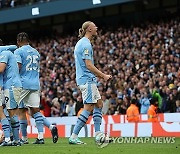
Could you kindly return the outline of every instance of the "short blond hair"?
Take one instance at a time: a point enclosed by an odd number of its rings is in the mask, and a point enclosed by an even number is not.
[[[83,23],[81,28],[79,29],[79,33],[78,37],[82,38],[83,37],[85,36],[86,32],[86,30],[92,22],[91,21],[87,21]]]

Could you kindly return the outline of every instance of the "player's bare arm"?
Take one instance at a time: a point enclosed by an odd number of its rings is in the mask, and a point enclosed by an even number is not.
[[[110,79],[111,78],[113,77],[111,75],[107,75],[103,73],[99,70],[92,64],[91,60],[85,60],[86,67],[93,73],[98,77],[102,78],[106,81]]]
[[[6,67],[6,63],[0,63],[0,73],[4,72],[4,71]]]

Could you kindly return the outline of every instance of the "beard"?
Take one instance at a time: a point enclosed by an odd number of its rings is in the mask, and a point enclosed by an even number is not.
[[[94,44],[95,40],[96,41],[98,36],[96,35],[92,35],[91,39],[91,43]]]

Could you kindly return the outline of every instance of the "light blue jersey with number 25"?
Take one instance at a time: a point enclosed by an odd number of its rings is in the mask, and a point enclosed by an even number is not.
[[[40,66],[40,55],[38,51],[29,45],[25,45],[15,50],[14,54],[15,54],[17,61],[17,62],[21,64],[20,72],[20,76],[23,88],[23,89],[34,90],[39,90],[40,88],[39,76]]]

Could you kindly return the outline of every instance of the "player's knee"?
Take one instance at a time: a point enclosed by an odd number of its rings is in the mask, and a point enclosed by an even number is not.
[[[4,107],[0,106],[0,119],[3,119],[4,115],[3,108]]]
[[[18,115],[18,110],[16,109],[8,109],[9,116],[12,117],[15,115]]]
[[[3,112],[3,108],[4,107],[0,106],[0,112]]]
[[[40,112],[39,108],[31,108],[31,114],[33,115],[38,112]]]
[[[21,120],[26,120],[26,110],[24,109],[19,109],[18,111],[20,121]]]
[[[24,114],[25,110],[23,109],[18,109],[19,114]]]
[[[101,99],[97,101],[96,107],[98,108],[102,108],[103,107],[103,103]]]
[[[90,112],[92,112],[93,108],[94,108],[94,104],[85,104],[84,107],[84,109]]]

